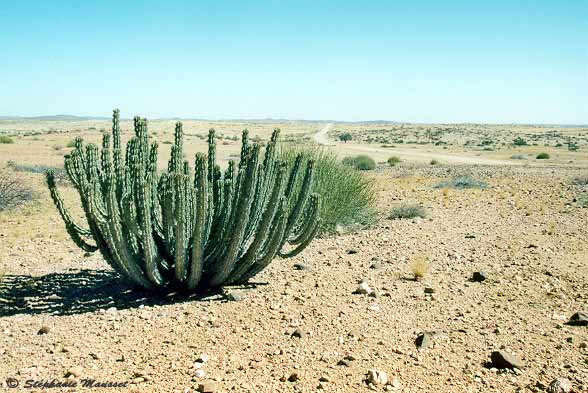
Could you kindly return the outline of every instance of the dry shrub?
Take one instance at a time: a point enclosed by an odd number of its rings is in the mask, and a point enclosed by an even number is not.
[[[0,172],[0,211],[11,209],[22,205],[35,199],[35,192],[25,183],[23,179],[19,177],[15,174],[5,170]]]
[[[412,258],[410,267],[413,274],[415,280],[423,279],[427,274],[429,270],[430,264],[429,257],[425,255],[420,254],[416,255]]]

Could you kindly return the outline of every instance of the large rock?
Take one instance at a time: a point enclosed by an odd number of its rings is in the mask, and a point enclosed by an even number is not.
[[[514,355],[504,351],[495,351],[491,353],[491,359],[493,366],[499,369],[511,369],[516,368],[520,369],[524,366],[522,361],[521,361]]]

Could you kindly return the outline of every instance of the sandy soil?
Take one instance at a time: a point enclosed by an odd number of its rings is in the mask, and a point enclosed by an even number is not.
[[[557,165],[533,167],[422,165],[402,164],[396,168],[380,167],[375,174],[378,186],[379,208],[384,216],[402,202],[418,202],[428,210],[427,219],[389,220],[384,217],[376,228],[317,240],[302,254],[292,260],[277,260],[256,279],[257,286],[229,289],[243,294],[243,301],[227,301],[217,294],[201,299],[172,295],[158,299],[126,290],[97,256],[87,256],[67,240],[60,220],[43,192],[41,204],[16,214],[0,214],[0,261],[6,272],[0,290],[0,382],[14,377],[22,389],[27,380],[71,382],[87,379],[129,384],[124,387],[98,389],[93,391],[150,392],[194,392],[201,383],[214,382],[216,392],[354,392],[371,391],[365,381],[368,370],[375,369],[387,373],[388,384],[372,386],[376,391],[423,392],[496,392],[543,391],[555,377],[569,378],[576,392],[588,391],[588,328],[564,324],[572,314],[588,307],[588,210],[574,201],[580,191],[569,183],[572,178],[586,173],[586,168]],[[456,190],[432,188],[437,182],[465,173],[489,183],[489,189]],[[492,350],[512,351],[524,364],[519,371],[500,372],[488,364]],[[416,259],[429,261],[429,271],[423,280],[414,280],[411,267]],[[419,350],[414,342],[420,332],[432,332],[433,345]],[[362,279],[379,294],[375,297],[353,293]],[[485,271],[489,278],[481,283],[470,281],[474,271]],[[55,389],[47,391],[91,391],[86,388]],[[208,362],[197,362],[203,353]],[[291,336],[298,328],[301,338]]]

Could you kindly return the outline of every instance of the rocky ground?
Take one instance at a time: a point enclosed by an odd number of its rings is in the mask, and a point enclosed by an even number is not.
[[[316,240],[302,255],[290,260],[277,260],[257,278],[258,286],[228,289],[233,300],[217,294],[200,299],[173,295],[155,299],[123,289],[98,256],[87,257],[65,238],[61,222],[49,204],[28,214],[2,218],[0,251],[6,271],[0,290],[0,379],[6,388],[18,381],[17,391],[91,391],[81,386],[86,379],[123,384],[118,387],[97,387],[95,391],[148,392],[195,392],[199,387],[216,392],[356,392],[369,391],[428,392],[485,392],[546,391],[553,380],[565,377],[576,393],[588,391],[588,327],[566,324],[574,313],[588,310],[588,209],[580,207],[577,198],[580,191],[570,180],[586,172],[572,167],[508,167],[402,166],[377,171],[379,206],[384,216],[375,228]],[[489,188],[464,190],[432,188],[438,182],[464,173],[486,182]],[[385,216],[394,206],[412,201],[423,205],[429,214],[425,219],[389,220]],[[26,389],[26,380],[78,383],[78,388]],[[429,266],[425,277],[415,281],[413,271],[417,262]],[[505,367],[493,352],[498,350],[512,362]],[[486,281],[472,281],[474,272],[485,272]]]

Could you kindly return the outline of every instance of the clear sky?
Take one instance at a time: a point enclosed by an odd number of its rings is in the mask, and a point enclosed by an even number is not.
[[[519,1],[513,0],[477,1],[319,1],[80,1],[0,1],[0,115],[34,115],[67,114],[109,116],[112,108],[119,107],[124,116],[226,118],[268,118],[362,120],[381,119],[418,122],[495,122],[588,124],[588,0]]]

